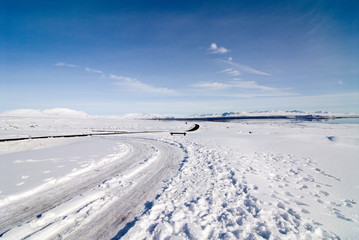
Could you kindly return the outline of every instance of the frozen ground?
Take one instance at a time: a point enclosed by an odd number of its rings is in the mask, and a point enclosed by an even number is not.
[[[170,136],[169,131],[182,131],[194,125],[190,122],[137,120],[129,118],[108,118],[92,117],[83,115],[62,117],[52,116],[23,117],[0,116],[0,138],[85,133],[95,130],[137,131],[160,130],[165,132],[155,133],[60,139],[33,139],[15,142],[0,142],[0,239],[340,239],[357,239],[359,235],[359,177],[357,173],[359,166],[359,126],[354,124],[295,123],[287,121],[249,121],[217,123],[213,122],[199,122],[200,129],[185,136],[178,135]]]

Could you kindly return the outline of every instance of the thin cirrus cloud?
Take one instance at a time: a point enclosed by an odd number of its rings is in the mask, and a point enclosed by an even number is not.
[[[204,89],[221,90],[226,89],[230,87],[231,86],[225,83],[215,82],[201,82],[199,83],[193,84],[192,86],[198,89]]]
[[[238,76],[242,74],[239,72],[239,71],[232,68],[227,68],[221,71],[221,72],[226,74],[230,76]]]
[[[233,62],[233,58],[231,57],[230,57],[226,60],[220,60],[227,64],[231,65],[231,68],[226,68],[226,69],[222,71],[232,76],[236,76],[240,75],[240,71],[242,72],[260,75],[268,76],[272,75],[271,74],[261,71],[258,70],[248,66]],[[219,48],[216,43],[212,43],[209,48],[208,50],[212,53],[217,54],[224,54],[229,52],[229,50],[221,46]]]
[[[227,58],[219,60],[224,63],[231,66],[220,71],[220,73],[223,73],[232,77],[232,80],[224,82],[215,81],[211,82],[207,81],[197,83],[192,85],[196,91],[204,92],[209,91],[213,94],[214,92],[220,95],[233,96],[246,96],[248,95],[243,95],[243,91],[247,91],[250,97],[254,94],[265,95],[285,95],[290,94],[285,89],[281,89],[267,86],[261,85],[254,81],[245,81],[235,77],[239,76],[242,72],[247,73],[266,76],[270,76],[270,74],[262,71],[260,71],[251,67],[234,62],[232,57]],[[228,51],[225,47],[218,47],[216,43],[212,43],[209,49],[212,53],[227,53]],[[238,92],[242,92],[242,94],[238,95]]]
[[[87,67],[83,69],[88,72],[93,73],[103,74],[103,71],[99,70],[93,69]]]
[[[198,91],[213,96],[220,96],[241,98],[260,97],[268,96],[275,97],[297,95],[294,93],[290,92],[286,89],[282,89],[265,86],[257,84],[255,81],[241,81],[236,80],[227,83],[215,82],[202,82],[192,85],[194,91]]]
[[[133,90],[145,92],[149,93],[153,93],[165,95],[172,95],[176,94],[176,91],[171,89],[167,88],[154,87],[148,84],[142,82],[136,79],[131,78],[122,76],[118,76],[110,73],[109,77],[110,79],[117,80],[117,81],[112,83],[116,86],[125,87]]]
[[[120,76],[112,74],[107,74],[100,70],[94,69],[88,67],[84,68],[85,72],[100,74],[102,78],[106,78],[114,80],[116,80],[116,82],[112,82],[112,84],[116,86],[125,87],[126,89],[127,90],[143,92],[160,94],[163,95],[174,95],[178,93],[174,90],[167,88],[155,87],[148,84],[142,82],[136,79],[128,77]],[[55,66],[64,67],[80,67],[76,65],[60,62],[59,62],[55,64]]]
[[[228,64],[232,66],[234,68],[238,69],[240,71],[244,72],[258,75],[271,76],[271,74],[261,71],[258,70],[248,66],[236,63],[232,61],[232,59],[230,60],[222,60],[223,62]]]
[[[255,89],[263,91],[278,91],[281,89],[265,86],[257,84],[255,81],[234,81],[236,82],[232,82],[231,86],[234,87],[246,89]],[[235,78],[234,80],[236,80]]]
[[[219,90],[228,89],[232,89],[236,88],[241,89],[252,89],[264,91],[278,91],[281,89],[260,85],[258,84],[254,81],[242,81],[238,79],[234,79],[234,81],[228,83],[214,82],[202,82],[195,84],[192,85],[193,87],[205,89]]]
[[[229,52],[228,49],[225,48],[221,46],[222,47],[218,47],[216,43],[212,43],[209,48],[209,50],[211,53],[218,54],[224,54],[228,52]]]
[[[78,67],[77,65],[65,63],[63,62],[59,62],[53,65],[56,65],[54,66],[65,67],[69,67],[73,68]]]

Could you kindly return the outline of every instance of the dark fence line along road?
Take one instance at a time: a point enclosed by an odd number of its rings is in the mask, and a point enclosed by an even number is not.
[[[77,134],[64,135],[46,136],[32,136],[26,137],[14,138],[0,139],[0,143],[1,142],[18,141],[23,140],[37,139],[56,138],[66,138],[79,137],[98,136],[114,135],[129,134],[151,133],[159,133],[168,132],[166,131],[146,131],[132,132],[120,131],[116,131],[106,132],[96,131],[97,133]],[[186,131],[187,132],[191,132],[195,131],[199,129],[199,124],[194,124],[196,125],[192,128]]]
[[[162,131],[144,131],[142,132],[112,132],[96,133],[80,134],[64,135],[46,136],[36,136],[16,138],[0,139],[0,142],[17,141],[22,140],[37,139],[56,138],[65,138],[78,137],[97,136],[113,135],[124,134],[129,134],[148,133],[157,133]]]

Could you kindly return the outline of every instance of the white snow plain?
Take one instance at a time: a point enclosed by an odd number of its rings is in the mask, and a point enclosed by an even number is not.
[[[169,132],[189,130],[195,123],[179,121],[159,121],[125,118],[93,117],[82,114],[77,118],[75,114],[70,117],[50,116],[0,116],[0,139],[22,137],[88,133],[94,131],[161,131],[120,135],[46,139],[33,139],[10,142],[0,142],[0,239],[357,239],[359,235],[359,130],[359,124],[337,124],[302,122],[292,122],[288,120],[244,120],[233,122],[199,122],[200,129],[185,136],[179,135],[170,136]]]

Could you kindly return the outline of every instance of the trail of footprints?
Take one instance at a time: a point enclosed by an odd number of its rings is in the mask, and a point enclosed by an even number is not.
[[[339,208],[344,207],[350,208],[357,203],[353,200],[347,199],[343,200],[330,198],[330,188],[332,188],[327,179],[334,181],[342,181],[341,179],[329,174],[318,168],[314,161],[312,159],[304,158],[297,158],[292,155],[284,156],[275,156],[271,154],[257,154],[246,161],[253,163],[256,159],[261,160],[266,159],[264,165],[259,160],[257,164],[258,164],[259,174],[265,176],[269,176],[273,172],[275,175],[266,179],[270,183],[269,187],[275,189],[280,189],[282,191],[274,190],[271,197],[277,197],[286,194],[284,198],[288,198],[287,201],[294,202],[299,207],[303,207],[300,211],[308,215],[309,211],[304,207],[309,206],[305,202],[313,199],[324,208],[339,218],[348,221],[354,221],[348,217],[344,216]],[[327,183],[322,183],[320,179],[324,180]],[[286,191],[290,188],[292,192]],[[293,186],[295,186],[295,191],[293,191]],[[306,171],[302,170],[306,167]]]
[[[325,199],[329,194],[325,189],[331,187],[318,182],[313,174],[319,174],[340,181],[340,180],[320,170],[312,159],[298,158],[292,155],[283,156],[264,153],[258,153],[242,156],[234,154],[229,148],[226,156],[220,155],[214,150],[209,150],[199,144],[186,142],[182,144],[173,142],[170,144],[186,145],[185,150],[188,154],[188,158],[183,164],[177,176],[169,180],[167,187],[151,204],[151,208],[146,213],[139,217],[135,225],[122,239],[144,238],[155,239],[295,239],[315,239],[319,237],[329,239],[340,239],[333,233],[322,229],[320,223],[314,221],[307,217],[309,213],[307,200],[310,196],[338,217],[348,221],[352,220],[342,215],[339,207],[352,207],[357,202],[347,199],[342,202],[328,203]],[[263,189],[246,178],[260,178],[268,187]],[[238,165],[230,167],[227,160],[230,157],[236,157]],[[305,174],[304,168],[312,169],[313,175]],[[295,183],[295,191],[291,192]],[[270,202],[265,198],[271,198]],[[224,152],[222,148],[220,152]]]

